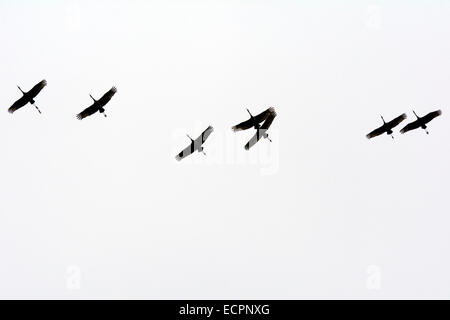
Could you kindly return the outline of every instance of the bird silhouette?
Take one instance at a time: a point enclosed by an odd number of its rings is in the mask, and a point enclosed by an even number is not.
[[[236,132],[237,131],[246,130],[253,127],[253,128],[258,129],[260,128],[260,123],[264,121],[271,114],[275,112],[274,108],[270,107],[256,116],[254,116],[250,113],[249,109],[246,109],[247,111],[250,115],[250,119],[247,120],[232,127],[232,130]]]
[[[28,103],[32,104],[37,110],[40,114],[41,113],[40,109],[38,107],[35,103],[34,99],[47,84],[47,80],[42,80],[37,84],[29,91],[28,92],[24,92],[19,86],[17,86],[22,93],[24,95],[14,103],[8,110],[9,113],[13,113],[24,106]]]
[[[81,120],[98,112],[102,113],[106,118],[107,116],[104,107],[111,99],[117,91],[116,87],[112,87],[109,91],[104,94],[99,100],[94,99],[91,94],[90,97],[93,99],[94,103],[76,116],[79,120]]]
[[[247,151],[248,150],[253,146],[262,138],[268,139],[271,143],[272,142],[267,133],[267,131],[271,125],[273,121],[277,115],[274,109],[272,107],[272,109],[263,123],[257,130],[256,128],[256,132],[254,135],[247,143],[244,147]]]
[[[392,129],[399,125],[401,122],[407,118],[406,114],[403,114],[388,122],[385,122],[385,121],[382,115],[381,117],[383,122],[383,125],[366,135],[367,138],[370,139],[383,134],[386,133],[392,137],[393,138],[394,138],[392,134],[393,133]]]
[[[202,146],[209,136],[213,131],[213,127],[209,126],[206,130],[204,130],[200,136],[196,139],[192,139],[189,135],[187,135],[188,137],[191,141],[190,145],[188,146],[183,150],[176,156],[176,160],[180,161],[183,159],[196,151],[201,152],[206,155],[206,153],[202,150],[204,150],[203,146]]]
[[[232,130],[235,132],[252,128],[256,129],[256,133],[251,139],[245,146],[245,149],[248,150],[262,138],[260,137],[266,138],[271,141],[267,133],[267,131],[272,123],[277,114],[276,113],[274,108],[270,107],[254,117],[248,109],[247,110],[251,118],[232,127]],[[261,121],[263,123],[261,126]]]
[[[406,125],[400,132],[403,134],[409,131],[414,130],[420,127],[421,128],[425,130],[427,134],[429,134],[426,123],[427,124],[428,123],[435,118],[441,115],[442,111],[441,110],[437,110],[429,113],[423,117],[419,117],[413,110],[414,115],[418,118],[416,120]]]

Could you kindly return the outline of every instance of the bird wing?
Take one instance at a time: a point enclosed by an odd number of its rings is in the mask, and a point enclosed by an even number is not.
[[[269,114],[263,124],[261,125],[261,129],[266,129],[267,131],[271,125],[274,119],[277,115],[275,111],[276,110],[270,110]],[[271,109],[273,109],[272,107]]]
[[[213,131],[214,130],[212,126],[207,126],[209,127],[202,132],[202,133],[195,141],[201,142],[202,145],[205,141],[206,141],[209,136]]]
[[[248,150],[257,143],[264,134],[264,132],[267,130],[258,129],[251,139],[250,139],[244,147],[247,151]]]
[[[405,113],[399,116],[387,123],[391,129],[397,126],[408,117],[407,116]]]
[[[274,108],[272,107],[271,107],[252,118],[254,118],[254,120],[251,118],[247,120],[232,127],[232,130],[236,132],[237,131],[246,130],[253,127],[254,125],[254,121],[255,119],[256,123],[260,123],[265,120],[270,114],[275,112]]]
[[[209,136],[213,131],[213,127],[212,126],[208,126],[208,128],[203,131],[201,135],[194,140],[194,150],[196,150],[206,141]]]
[[[419,128],[421,125],[421,124],[420,120],[416,120],[408,124],[403,128],[399,131],[403,134],[409,131]]]
[[[43,88],[47,85],[47,81],[46,80],[42,80],[31,89],[28,93],[28,95],[32,98],[36,97]]]
[[[430,121],[439,116],[443,113],[442,112],[441,110],[436,110],[438,111],[434,111],[429,113],[422,118],[422,120],[426,123],[430,122]]]
[[[176,159],[176,160],[180,161],[194,152],[195,150],[192,143],[184,149],[175,157]]]
[[[369,139],[373,138],[382,134],[386,132],[387,130],[385,125],[382,126],[374,130],[365,136]]]
[[[100,108],[106,105],[111,99],[117,91],[116,87],[112,87],[109,91],[104,94],[97,102]]]
[[[248,150],[258,142],[265,134],[271,125],[273,121],[277,114],[273,111],[268,117],[262,125],[260,129],[256,130],[256,132],[254,135],[247,143],[244,147],[247,151]]]
[[[94,104],[84,110],[76,116],[79,120],[81,120],[95,113],[100,109],[98,107],[95,102]]]
[[[15,102],[14,103],[8,110],[9,113],[12,113],[16,111],[24,106],[28,103],[28,98],[27,100],[26,96],[23,96]]]

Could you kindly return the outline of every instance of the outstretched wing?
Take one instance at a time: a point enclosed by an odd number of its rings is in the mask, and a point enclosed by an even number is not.
[[[250,118],[249,120],[243,122],[236,125],[232,127],[232,130],[236,132],[237,131],[246,130],[253,127],[254,123],[253,119]],[[267,108],[268,109],[253,117],[256,122],[256,123],[260,123],[265,120],[270,114],[275,112],[274,107]]]
[[[430,122],[430,121],[439,116],[443,113],[442,112],[441,110],[436,110],[438,111],[434,111],[429,113],[422,118],[422,120],[426,123]]]
[[[266,130],[258,129],[256,133],[254,135],[247,143],[244,147],[247,151],[248,150],[256,144],[263,136]]]
[[[176,160],[180,161],[191,154],[195,151],[194,146],[192,143],[189,146],[184,149],[175,157],[176,159]]]
[[[77,114],[77,119],[81,120],[89,116],[90,116],[98,111],[100,109],[95,105],[97,104],[94,104],[92,105],[81,112],[82,113]]]
[[[386,132],[387,130],[385,125],[382,126],[374,130],[366,135],[367,139],[370,139],[380,135]]]
[[[208,128],[203,131],[201,135],[194,140],[194,150],[196,150],[200,148],[202,144],[206,141],[209,136],[213,131],[213,127],[212,126],[208,126]]]
[[[23,96],[15,102],[8,110],[9,113],[12,113],[16,111],[24,106],[28,103],[26,96]]]
[[[36,97],[40,92],[47,84],[47,82],[46,80],[42,80],[42,81],[35,85],[28,93],[28,95],[32,98]]]
[[[403,114],[397,117],[389,122],[388,123],[388,124],[391,129],[397,126],[408,117],[407,116],[404,112]]]
[[[275,111],[273,110],[262,125],[260,129],[256,130],[256,132],[252,138],[247,143],[244,147],[247,151],[248,150],[258,142],[264,136],[271,125],[276,115]]]
[[[419,128],[421,125],[421,124],[420,120],[416,120],[408,124],[402,129],[399,131],[403,134],[409,131]]]
[[[112,87],[109,91],[104,94],[97,102],[100,108],[106,105],[111,99],[117,91],[116,87]]]
[[[267,130],[271,125],[274,119],[277,115],[275,111],[272,107],[272,110],[270,110],[269,115],[262,125],[260,129]]]
[[[196,144],[198,141],[201,145],[202,144],[206,141],[209,136],[213,131],[213,127],[212,126],[208,126],[208,128],[204,130],[200,136],[195,140]]]

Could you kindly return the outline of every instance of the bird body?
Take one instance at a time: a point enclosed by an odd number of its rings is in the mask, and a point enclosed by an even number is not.
[[[385,122],[384,118],[381,115],[381,117],[383,121],[383,125],[366,135],[367,138],[370,139],[383,134],[385,133],[391,136],[393,132],[392,129],[399,125],[401,122],[407,118],[406,114],[403,114],[399,116],[388,122]]]
[[[104,94],[99,100],[94,99],[91,94],[90,96],[93,100],[94,101],[92,105],[87,108],[77,115],[77,119],[81,120],[98,112],[102,113],[106,117],[104,106],[108,103],[117,91],[116,87],[112,87],[109,91]]]
[[[183,159],[196,151],[201,152],[206,155],[206,153],[202,150],[204,150],[203,146],[202,146],[209,136],[213,131],[213,127],[212,126],[208,126],[208,128],[203,131],[201,135],[194,140],[189,136],[188,136],[191,141],[190,145],[188,146],[184,149],[176,156],[176,160],[180,161]]]
[[[435,118],[441,115],[443,111],[439,110],[438,110],[431,112],[424,116],[425,117],[418,117],[414,110],[413,112],[417,118],[416,120],[408,124],[403,128],[399,131],[403,134],[409,131],[415,130],[416,129],[420,127],[421,128],[425,130],[427,134],[429,133],[427,129],[427,125],[425,125]]]
[[[18,85],[19,90],[23,93],[22,97],[17,100],[8,110],[9,113],[13,113],[19,109],[23,107],[28,103],[33,104],[40,114],[41,112],[39,109],[35,104],[35,98],[40,92],[47,84],[47,80],[42,80],[37,84],[30,90],[28,92],[24,92]]]
[[[252,128],[256,129],[256,133],[245,146],[245,149],[248,150],[262,138],[265,138],[271,141],[267,133],[267,129],[268,130],[277,114],[276,113],[274,108],[270,107],[259,114],[255,116],[252,115],[248,109],[247,110],[251,118],[232,127],[232,130],[236,132],[237,131],[246,130]]]

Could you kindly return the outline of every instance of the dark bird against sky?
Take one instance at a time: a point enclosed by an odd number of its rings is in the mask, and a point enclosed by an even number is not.
[[[248,150],[253,146],[262,138],[268,139],[271,143],[272,142],[267,133],[267,131],[271,125],[277,114],[274,110],[272,110],[264,122],[256,132],[252,138],[248,141],[244,148]]]
[[[97,112],[103,113],[106,118],[106,116],[104,106],[108,103],[117,91],[116,87],[112,87],[109,91],[104,94],[99,100],[94,99],[91,94],[90,97],[93,99],[94,103],[90,106],[77,115],[77,118],[80,120],[92,115]]]
[[[196,139],[192,139],[189,135],[187,135],[190,140],[191,140],[191,144],[183,150],[176,156],[176,160],[180,161],[181,160],[188,156],[196,151],[201,152],[206,155],[206,154],[203,150],[203,146],[202,146],[209,136],[213,131],[213,127],[209,126],[206,130],[204,130],[200,136]]]
[[[420,127],[421,128],[425,130],[427,134],[429,133],[426,124],[428,123],[435,118],[441,115],[442,111],[441,110],[437,110],[429,113],[423,117],[418,117],[414,110],[413,112],[417,118],[418,119],[406,125],[400,132],[403,134],[409,131],[414,130]]]
[[[267,133],[267,129],[268,130],[277,114],[276,113],[274,108],[270,107],[254,117],[248,109],[247,110],[251,118],[232,127],[232,130],[236,132],[237,131],[246,130],[252,128],[256,129],[256,133],[251,139],[245,146],[245,149],[248,150],[254,145],[262,138],[267,138],[271,141]],[[261,126],[261,121],[263,123]]]
[[[25,92],[18,86],[19,90],[22,92],[23,96],[14,103],[8,110],[11,113],[13,113],[24,106],[28,103],[32,104],[38,111],[40,114],[41,112],[35,103],[34,99],[47,84],[47,80],[42,80],[42,81],[35,85],[30,91],[26,92]]]
[[[393,132],[392,129],[399,125],[401,122],[407,118],[406,114],[403,114],[386,123],[383,117],[384,116],[381,116],[383,123],[383,125],[366,135],[367,138],[370,139],[383,134],[386,133],[391,136]],[[390,137],[394,138],[393,136]]]

